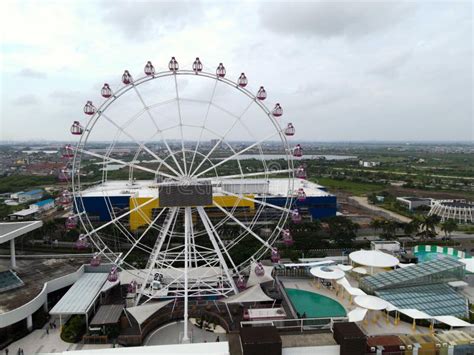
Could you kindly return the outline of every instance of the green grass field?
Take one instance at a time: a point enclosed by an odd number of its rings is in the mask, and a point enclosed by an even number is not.
[[[328,188],[328,190],[332,190],[337,189],[342,190],[357,196],[361,196],[375,192],[382,191],[385,187],[384,185],[372,183],[368,183],[354,182],[346,180],[339,180],[323,177],[325,178],[316,178],[311,180],[315,182]]]

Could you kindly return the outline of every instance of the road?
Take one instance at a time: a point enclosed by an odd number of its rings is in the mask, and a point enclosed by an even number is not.
[[[367,197],[352,196],[349,198],[355,201],[362,206],[368,209],[375,211],[381,212],[386,214],[398,221],[407,223],[411,221],[411,219],[407,217],[391,211],[382,208],[375,205],[370,204],[367,199]]]

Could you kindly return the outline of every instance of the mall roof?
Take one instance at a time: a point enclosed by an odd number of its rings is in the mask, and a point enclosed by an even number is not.
[[[367,288],[373,290],[379,290],[392,287],[406,286],[419,284],[421,282],[426,283],[426,281],[422,281],[421,278],[425,278],[444,272],[458,268],[463,267],[463,263],[453,258],[447,257],[439,259],[435,259],[408,267],[387,272],[382,272],[375,275],[366,277],[360,281],[363,289]]]
[[[98,296],[103,286],[107,279],[108,273],[84,273],[73,285],[53,308],[50,312],[50,314],[85,314]]]
[[[376,250],[359,250],[349,254],[349,258],[355,263],[361,265],[370,267],[383,268],[393,267],[399,264],[399,260],[395,257],[389,254]]]
[[[20,236],[26,233],[42,227],[43,224],[42,221],[28,221],[24,222],[12,222],[0,223],[0,243],[4,243]]]
[[[433,316],[438,316],[449,315],[463,317],[467,315],[467,303],[466,298],[446,284],[434,284],[427,285],[397,288],[387,290],[375,291],[376,295],[392,304],[399,309],[416,309],[427,313]]]
[[[108,180],[110,181],[90,187],[81,193],[82,197],[101,197],[105,194],[109,196],[128,196],[133,195],[136,197],[156,197],[158,193],[156,182],[152,180],[136,180],[132,186],[128,181],[122,180]],[[246,184],[250,186],[253,184],[268,183],[268,194],[275,197],[288,195],[289,180],[286,178],[274,178],[270,179],[225,179],[227,183],[233,182],[236,184]],[[333,196],[326,191],[321,190],[322,186],[302,179],[295,179],[293,183],[293,188],[295,191],[302,187],[308,197],[317,196]],[[214,186],[214,193],[219,194],[220,188]]]

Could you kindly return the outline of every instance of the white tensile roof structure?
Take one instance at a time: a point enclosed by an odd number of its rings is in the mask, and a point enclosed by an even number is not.
[[[250,264],[249,277],[247,281],[247,287],[253,286],[255,285],[259,285],[259,284],[274,280],[272,276],[271,275],[273,271],[274,267],[272,266],[263,266],[264,270],[265,270],[264,275],[260,276],[255,275],[255,271],[256,263],[254,262]]]
[[[345,275],[344,271],[336,267],[322,266],[317,266],[319,267],[315,267],[311,268],[310,273],[314,276],[321,279],[332,280],[338,280],[344,277]]]
[[[376,250],[359,250],[349,254],[349,257],[352,262],[360,265],[369,267],[374,268],[388,268],[397,266],[400,262],[397,258],[389,254]]]
[[[226,299],[220,301],[227,304],[239,303],[254,302],[275,301],[265,294],[261,288],[260,284],[257,284],[241,292]]]
[[[386,301],[378,297],[370,295],[362,295],[355,297],[354,301],[359,307],[364,308],[368,310],[383,310],[389,307],[389,303]]]
[[[130,307],[125,309],[137,322],[140,326],[151,316],[159,310],[167,305],[174,300],[168,300],[166,301],[148,303],[134,307]]]

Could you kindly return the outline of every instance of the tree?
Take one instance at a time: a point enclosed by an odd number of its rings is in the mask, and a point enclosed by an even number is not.
[[[372,219],[369,225],[375,232],[380,229],[381,229],[383,224],[385,221],[385,219],[377,218],[373,218],[375,219]]]
[[[398,223],[394,221],[390,220],[386,220],[382,223],[381,227],[383,232],[381,236],[386,239],[394,239],[396,234],[396,231],[398,227]]]
[[[359,224],[355,223],[351,220],[345,217],[341,216],[334,216],[336,217],[331,217],[324,220],[328,225],[329,233],[330,238],[336,242],[339,246],[343,247],[348,246],[346,247],[352,246],[352,242],[355,238],[357,236],[357,232],[360,227]]]
[[[457,228],[457,224],[454,220],[450,219],[448,219],[441,223],[441,231],[443,231],[445,235],[446,238],[451,237],[451,233]]]
[[[437,224],[439,223],[440,219],[438,216],[434,215],[425,215],[420,217],[420,227],[421,231],[416,234],[419,236],[424,240],[430,238],[435,238],[437,234],[436,229]]]

